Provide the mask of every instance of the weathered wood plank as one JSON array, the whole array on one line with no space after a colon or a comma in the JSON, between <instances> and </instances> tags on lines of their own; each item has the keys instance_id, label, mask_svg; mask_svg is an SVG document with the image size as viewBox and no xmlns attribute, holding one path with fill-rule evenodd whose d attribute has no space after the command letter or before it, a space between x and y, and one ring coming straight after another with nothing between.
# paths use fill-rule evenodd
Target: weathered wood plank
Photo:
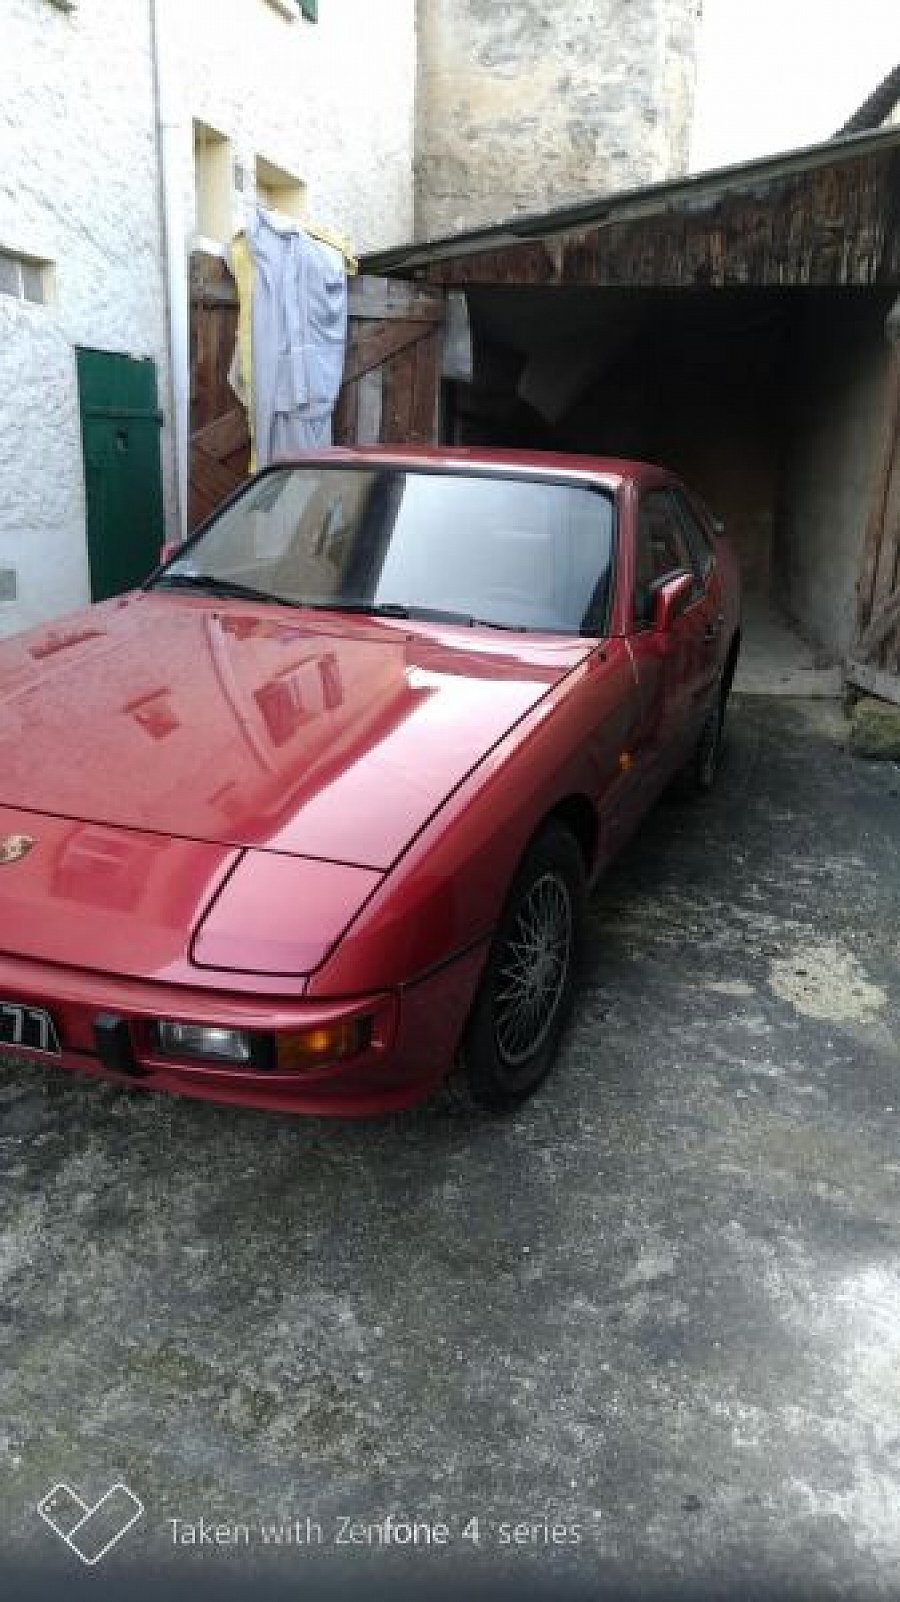
<instances>
[{"instance_id":1,"label":"weathered wood plank","mask_svg":"<svg viewBox=\"0 0 900 1602\"><path fill-rule=\"evenodd\" d=\"M377 368L363 375L354 387L357 398L357 433L346 443L365 445L379 443L383 437L383 408L384 368Z\"/></svg>"},{"instance_id":2,"label":"weathered wood plank","mask_svg":"<svg viewBox=\"0 0 900 1602\"><path fill-rule=\"evenodd\" d=\"M846 681L881 699L900 705L900 675L875 668L852 657L845 663L844 676Z\"/></svg>"},{"instance_id":3,"label":"weathered wood plank","mask_svg":"<svg viewBox=\"0 0 900 1602\"><path fill-rule=\"evenodd\" d=\"M410 424L410 438L412 442L424 444L434 443L437 437L438 407L440 384L442 348L441 336L440 331L419 342L415 348L416 365L414 374Z\"/></svg>"},{"instance_id":4,"label":"weathered wood plank","mask_svg":"<svg viewBox=\"0 0 900 1602\"><path fill-rule=\"evenodd\" d=\"M876 601L876 587L885 537L888 503L900 445L900 346L892 346L887 382L884 411L884 423L878 453L868 515L863 540L857 586L857 636L861 639L869 624Z\"/></svg>"},{"instance_id":5,"label":"weathered wood plank","mask_svg":"<svg viewBox=\"0 0 900 1602\"><path fill-rule=\"evenodd\" d=\"M392 279L360 277L348 280L348 339L343 383L333 419L333 437L338 444L434 439L440 376L440 355L445 302L443 290ZM237 408L227 379L237 330L238 306L237 287L226 264L219 257L196 254L191 258L191 524L208 515L246 471L249 440L244 414ZM421 360L415 354L420 343L425 347Z\"/></svg>"},{"instance_id":6,"label":"weathered wood plank","mask_svg":"<svg viewBox=\"0 0 900 1602\"><path fill-rule=\"evenodd\" d=\"M415 381L416 361L415 348L408 348L384 365L383 416L381 438L384 443L404 443L410 441Z\"/></svg>"},{"instance_id":7,"label":"weathered wood plank","mask_svg":"<svg viewBox=\"0 0 900 1602\"><path fill-rule=\"evenodd\" d=\"M191 437L191 447L200 449L215 460L222 461L249 446L249 432L246 414L239 405L197 430Z\"/></svg>"},{"instance_id":8,"label":"weathered wood plank","mask_svg":"<svg viewBox=\"0 0 900 1602\"><path fill-rule=\"evenodd\" d=\"M243 480L244 474L224 466L201 450L195 449L191 452L190 475L190 498L189 519L192 530L208 517L225 500L237 489Z\"/></svg>"},{"instance_id":9,"label":"weathered wood plank","mask_svg":"<svg viewBox=\"0 0 900 1602\"><path fill-rule=\"evenodd\" d=\"M731 187L717 194L683 198L673 207L653 211L635 203L633 211L556 233L507 240L421 264L417 283L461 287L474 284L581 284L608 287L675 287L743 285L900 285L900 211L895 200L900 187L900 153L895 148L858 157L815 172L788 174L761 184Z\"/></svg>"},{"instance_id":10,"label":"weathered wood plank","mask_svg":"<svg viewBox=\"0 0 900 1602\"><path fill-rule=\"evenodd\" d=\"M870 661L900 626L900 590L896 590L880 605L859 640L855 650L856 657L863 661Z\"/></svg>"},{"instance_id":11,"label":"weathered wood plank","mask_svg":"<svg viewBox=\"0 0 900 1602\"><path fill-rule=\"evenodd\" d=\"M444 320L444 298L441 291L397 279L362 276L348 280L348 316L353 317L382 320L398 319L409 322L439 323Z\"/></svg>"},{"instance_id":12,"label":"weathered wood plank","mask_svg":"<svg viewBox=\"0 0 900 1602\"><path fill-rule=\"evenodd\" d=\"M332 424L333 441L337 445L346 445L356 440L358 433L358 397L359 391L357 383L345 384L340 391L333 415Z\"/></svg>"},{"instance_id":13,"label":"weathered wood plank","mask_svg":"<svg viewBox=\"0 0 900 1602\"><path fill-rule=\"evenodd\" d=\"M432 443L436 432L445 303L443 290L422 290L403 281L362 278L351 284L351 312L343 385L336 412L335 439L342 443Z\"/></svg>"},{"instance_id":14,"label":"weathered wood plank","mask_svg":"<svg viewBox=\"0 0 900 1602\"><path fill-rule=\"evenodd\" d=\"M397 322L381 326L367 326L366 322L353 320L350 325L344 369L343 383L349 383L419 341L429 337L434 324Z\"/></svg>"}]
</instances>

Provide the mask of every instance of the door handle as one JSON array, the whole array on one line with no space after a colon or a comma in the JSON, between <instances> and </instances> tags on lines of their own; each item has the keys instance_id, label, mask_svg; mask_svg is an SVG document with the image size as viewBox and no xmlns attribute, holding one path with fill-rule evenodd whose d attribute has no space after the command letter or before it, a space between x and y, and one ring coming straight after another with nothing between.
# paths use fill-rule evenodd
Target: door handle
<instances>
[{"instance_id":1,"label":"door handle","mask_svg":"<svg viewBox=\"0 0 900 1602\"><path fill-rule=\"evenodd\" d=\"M710 622L706 627L704 631L703 638L706 643L714 643L720 636L724 623L724 616L720 613L714 622Z\"/></svg>"}]
</instances>

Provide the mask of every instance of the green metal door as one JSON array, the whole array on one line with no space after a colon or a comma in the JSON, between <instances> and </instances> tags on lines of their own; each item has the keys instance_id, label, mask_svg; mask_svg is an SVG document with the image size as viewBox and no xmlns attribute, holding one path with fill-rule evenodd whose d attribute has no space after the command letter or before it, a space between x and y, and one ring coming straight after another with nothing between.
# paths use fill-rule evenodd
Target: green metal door
<instances>
[{"instance_id":1,"label":"green metal door","mask_svg":"<svg viewBox=\"0 0 900 1602\"><path fill-rule=\"evenodd\" d=\"M156 367L154 361L80 347L76 353L87 502L87 536L92 599L101 600L139 586L157 564L164 534L160 449L161 413L158 406Z\"/></svg>"}]
</instances>

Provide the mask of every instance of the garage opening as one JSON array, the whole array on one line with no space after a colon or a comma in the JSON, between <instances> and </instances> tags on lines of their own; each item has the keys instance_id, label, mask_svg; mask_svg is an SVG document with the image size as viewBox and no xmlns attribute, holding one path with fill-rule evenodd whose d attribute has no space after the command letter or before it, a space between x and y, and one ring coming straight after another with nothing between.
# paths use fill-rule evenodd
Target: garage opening
<instances>
[{"instance_id":1,"label":"garage opening","mask_svg":"<svg viewBox=\"0 0 900 1602\"><path fill-rule=\"evenodd\" d=\"M441 433L446 441L629 456L661 462L683 475L723 520L740 556L745 588L744 687L837 690L839 662L852 643L855 619L855 585L883 408L889 351L883 329L894 291L863 288L612 289L575 286L472 286L467 294L474 355L472 382L446 384Z\"/></svg>"}]
</instances>

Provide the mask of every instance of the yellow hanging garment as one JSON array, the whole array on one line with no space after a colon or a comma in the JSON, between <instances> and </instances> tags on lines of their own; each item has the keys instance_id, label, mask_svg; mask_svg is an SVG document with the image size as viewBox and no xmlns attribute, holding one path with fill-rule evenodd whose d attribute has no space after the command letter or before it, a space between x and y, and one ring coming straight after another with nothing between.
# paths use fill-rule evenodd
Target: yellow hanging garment
<instances>
[{"instance_id":1,"label":"yellow hanging garment","mask_svg":"<svg viewBox=\"0 0 900 1602\"><path fill-rule=\"evenodd\" d=\"M313 238L327 245L336 250L343 256L346 270L348 276L358 275L359 267L358 259L353 255L347 242L338 234L324 227L304 220L299 226Z\"/></svg>"},{"instance_id":2,"label":"yellow hanging garment","mask_svg":"<svg viewBox=\"0 0 900 1602\"><path fill-rule=\"evenodd\" d=\"M256 472L257 461L255 435L255 408L253 390L252 339L252 306L254 267L251 252L245 235L242 231L233 239L231 247L231 269L238 288L239 306L236 363L233 386L247 413L250 442L250 472Z\"/></svg>"}]
</instances>

